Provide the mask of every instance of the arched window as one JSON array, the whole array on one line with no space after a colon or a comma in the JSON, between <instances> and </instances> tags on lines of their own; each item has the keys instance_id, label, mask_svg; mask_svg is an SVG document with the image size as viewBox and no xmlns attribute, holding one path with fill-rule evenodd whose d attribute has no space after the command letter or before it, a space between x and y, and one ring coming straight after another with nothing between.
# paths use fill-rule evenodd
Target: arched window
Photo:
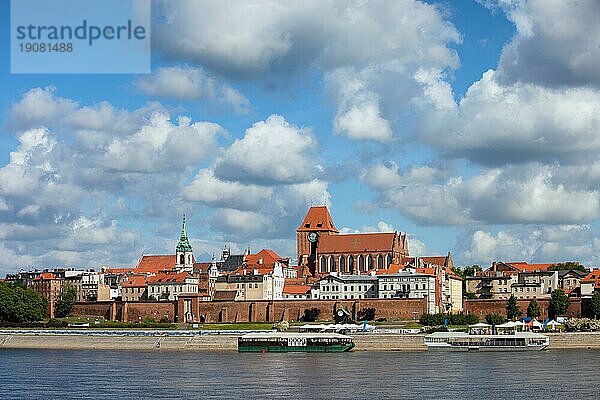
<instances>
[{"instance_id":1,"label":"arched window","mask_svg":"<svg viewBox=\"0 0 600 400\"><path fill-rule=\"evenodd\" d=\"M184 254L181 254L180 257L180 265L186 264L185 263L185 258Z\"/></svg>"},{"instance_id":2,"label":"arched window","mask_svg":"<svg viewBox=\"0 0 600 400\"><path fill-rule=\"evenodd\" d=\"M326 260L324 256L322 256L320 257L319 266L319 271L322 273L326 272Z\"/></svg>"},{"instance_id":3,"label":"arched window","mask_svg":"<svg viewBox=\"0 0 600 400\"><path fill-rule=\"evenodd\" d=\"M384 267L384 260L382 255L378 255L377 258L377 268L379 269L383 269Z\"/></svg>"},{"instance_id":4,"label":"arched window","mask_svg":"<svg viewBox=\"0 0 600 400\"><path fill-rule=\"evenodd\" d=\"M371 255L368 255L367 258L367 270L369 270L373 269L373 259Z\"/></svg>"},{"instance_id":5,"label":"arched window","mask_svg":"<svg viewBox=\"0 0 600 400\"><path fill-rule=\"evenodd\" d=\"M354 268L354 260L353 256L349 255L348 258L348 269L350 273L355 273Z\"/></svg>"},{"instance_id":6,"label":"arched window","mask_svg":"<svg viewBox=\"0 0 600 400\"><path fill-rule=\"evenodd\" d=\"M346 268L346 260L345 256L341 255L339 259L339 266L340 272L348 272Z\"/></svg>"},{"instance_id":7,"label":"arched window","mask_svg":"<svg viewBox=\"0 0 600 400\"><path fill-rule=\"evenodd\" d=\"M329 271L332 272L337 272L337 269L335 257L331 256L330 255L328 260L329 266Z\"/></svg>"},{"instance_id":8,"label":"arched window","mask_svg":"<svg viewBox=\"0 0 600 400\"><path fill-rule=\"evenodd\" d=\"M386 257L386 268L390 268L389 267L392 263L392 257L389 253Z\"/></svg>"},{"instance_id":9,"label":"arched window","mask_svg":"<svg viewBox=\"0 0 600 400\"><path fill-rule=\"evenodd\" d=\"M190 255L188 255L188 263L191 264L192 262L192 256Z\"/></svg>"},{"instance_id":10,"label":"arched window","mask_svg":"<svg viewBox=\"0 0 600 400\"><path fill-rule=\"evenodd\" d=\"M358 255L358 271L364 271L364 260L363 256Z\"/></svg>"}]
</instances>

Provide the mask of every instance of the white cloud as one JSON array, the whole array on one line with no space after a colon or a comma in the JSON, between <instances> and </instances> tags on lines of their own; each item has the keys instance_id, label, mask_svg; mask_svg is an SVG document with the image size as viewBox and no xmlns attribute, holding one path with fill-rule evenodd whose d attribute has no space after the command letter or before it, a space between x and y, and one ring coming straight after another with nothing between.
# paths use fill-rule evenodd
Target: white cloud
<instances>
[{"instance_id":1,"label":"white cloud","mask_svg":"<svg viewBox=\"0 0 600 400\"><path fill-rule=\"evenodd\" d=\"M139 78L135 82L136 88L143 93L154 96L184 100L204 100L220 102L233 108L236 113L247 113L250 106L249 100L238 91L226 84L221 83L213 76L205 72L201 69L188 66L159 67L149 75Z\"/></svg>"},{"instance_id":2,"label":"white cloud","mask_svg":"<svg viewBox=\"0 0 600 400\"><path fill-rule=\"evenodd\" d=\"M396 165L392 164L387 166L379 165L362 173L361 179L376 191L380 205L397 210L421 223L436 225L444 225L478 223L546 223L550 224L591 222L600 216L600 193L595 190L585 190L569 189L563 184L557 181L558 167L530 164L520 167L497 168L483 171L479 174L468 178L457 176L431 182L428 173L424 182L412 180L415 173L410 171L401 175ZM377 179L379 173L383 178Z\"/></svg>"},{"instance_id":3,"label":"white cloud","mask_svg":"<svg viewBox=\"0 0 600 400\"><path fill-rule=\"evenodd\" d=\"M600 14L600 3L595 0L564 1L560 0L532 0L524 1L501 0L494 2L487 2L488 6L498 6L504 9L509 19L516 25L517 33L512 40L503 50L499 65L502 80L509 82L523 81L547 86L574 85L589 85L600 86L600 75L597 67L600 63L600 48L598 42L600 35L600 26L597 19Z\"/></svg>"},{"instance_id":4,"label":"white cloud","mask_svg":"<svg viewBox=\"0 0 600 400\"><path fill-rule=\"evenodd\" d=\"M219 2L218 6L209 1L156 2L154 11L153 44L157 50L170 58L198 64L218 75L236 78L280 79L284 82L315 67L322 72L336 109L334 124L336 131L353 139L365 139L388 142L399 128L398 118L409 101L421 92L412 76L418 68L435 68L440 71L455 69L459 63L457 54L449 45L461 41L461 36L437 6L414 0L357 2L308 0L300 3L282 5L279 1L261 2L260 6L232 1Z\"/></svg>"},{"instance_id":5,"label":"white cloud","mask_svg":"<svg viewBox=\"0 0 600 400\"><path fill-rule=\"evenodd\" d=\"M176 125L171 122L169 113L156 113L150 116L150 120L134 134L125 138L116 138L110 143L104 156L105 162L114 169L123 171L146 172L155 172L167 169L178 168L197 163L208 157L214 147L216 135L224 130L218 124L206 122L198 122L192 123L188 117L179 117Z\"/></svg>"},{"instance_id":6,"label":"white cloud","mask_svg":"<svg viewBox=\"0 0 600 400\"><path fill-rule=\"evenodd\" d=\"M250 210L259 208L270 199L273 194L273 188L231 181L222 181L215 177L213 171L209 169L202 169L196 176L192 182L183 189L183 193L186 198L190 200L202 202L209 205L230 208L235 208L243 210Z\"/></svg>"},{"instance_id":7,"label":"white cloud","mask_svg":"<svg viewBox=\"0 0 600 400\"><path fill-rule=\"evenodd\" d=\"M53 121L65 118L77 109L78 104L71 100L55 96L55 87L48 87L43 89L38 87L30 90L24 95L22 99L13 105L10 110L10 124L19 129L25 129L48 125L48 121Z\"/></svg>"},{"instance_id":8,"label":"white cloud","mask_svg":"<svg viewBox=\"0 0 600 400\"><path fill-rule=\"evenodd\" d=\"M271 115L267 120L258 122L246 130L243 137L234 141L232 145L226 149L215 165L215 176L227 180L270 184L287 183L297 183L309 181L321 167L309 158L310 153L316 146L316 141L308 128L299 128L287 122L281 115Z\"/></svg>"},{"instance_id":9,"label":"white cloud","mask_svg":"<svg viewBox=\"0 0 600 400\"><path fill-rule=\"evenodd\" d=\"M495 261L557 262L578 261L588 265L598 265L600 261L598 254L600 247L600 242L597 238L597 232L588 225L564 225L552 226L524 225L494 232L479 229L469 234L458 244L459 250L459 258L466 263L475 263L486 266Z\"/></svg>"},{"instance_id":10,"label":"white cloud","mask_svg":"<svg viewBox=\"0 0 600 400\"><path fill-rule=\"evenodd\" d=\"M422 73L419 78L426 87L426 100L420 104L417 128L418 135L428 144L444 153L468 157L485 164L519 163L532 160L549 161L558 159L564 162L576 162L582 158L587 159L593 158L600 149L600 91L589 88L548 88L526 83L503 84L499 82L497 72L490 70L483 74L482 79L471 86L464 97L458 104L454 104L447 83Z\"/></svg>"}]
</instances>

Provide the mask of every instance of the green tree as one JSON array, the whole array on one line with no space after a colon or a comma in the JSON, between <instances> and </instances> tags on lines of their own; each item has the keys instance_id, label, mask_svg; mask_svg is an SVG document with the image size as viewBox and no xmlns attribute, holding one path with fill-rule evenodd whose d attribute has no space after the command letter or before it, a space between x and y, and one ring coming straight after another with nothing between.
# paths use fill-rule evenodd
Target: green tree
<instances>
[{"instance_id":1,"label":"green tree","mask_svg":"<svg viewBox=\"0 0 600 400\"><path fill-rule=\"evenodd\" d=\"M506 321L505 319L502 315L497 313L492 313L494 314L487 314L486 317L486 321L488 324L495 325L499 325L505 322Z\"/></svg>"},{"instance_id":2,"label":"green tree","mask_svg":"<svg viewBox=\"0 0 600 400\"><path fill-rule=\"evenodd\" d=\"M304 310L304 314L303 321L306 322L313 322L317 321L320 313L320 309L314 307L313 308L307 309Z\"/></svg>"},{"instance_id":3,"label":"green tree","mask_svg":"<svg viewBox=\"0 0 600 400\"><path fill-rule=\"evenodd\" d=\"M463 278L471 276L475 276L476 272L481 272L482 268L478 265L470 265L472 266L462 267L452 267L452 271L459 276Z\"/></svg>"},{"instance_id":4,"label":"green tree","mask_svg":"<svg viewBox=\"0 0 600 400\"><path fill-rule=\"evenodd\" d=\"M549 312L552 317L560 316L565 314L570 304L570 300L568 296L564 292L562 289L555 289L551 294L551 299L549 305Z\"/></svg>"},{"instance_id":5,"label":"green tree","mask_svg":"<svg viewBox=\"0 0 600 400\"><path fill-rule=\"evenodd\" d=\"M511 295L508 301L506 306L507 318L509 320L513 320L521 316L522 314L521 310L519 309L516 297L513 295Z\"/></svg>"},{"instance_id":6,"label":"green tree","mask_svg":"<svg viewBox=\"0 0 600 400\"><path fill-rule=\"evenodd\" d=\"M46 308L46 302L39 293L31 289L25 288L19 285L8 283L0 283L0 321L5 322L27 322L38 321L44 318Z\"/></svg>"},{"instance_id":7,"label":"green tree","mask_svg":"<svg viewBox=\"0 0 600 400\"><path fill-rule=\"evenodd\" d=\"M596 319L600 316L600 292L595 292L593 296L592 295L591 305L591 309L593 314Z\"/></svg>"},{"instance_id":8,"label":"green tree","mask_svg":"<svg viewBox=\"0 0 600 400\"><path fill-rule=\"evenodd\" d=\"M539 306L536 299L532 299L529 304L526 311L527 316L533 318L537 318L541 315L540 314Z\"/></svg>"},{"instance_id":9,"label":"green tree","mask_svg":"<svg viewBox=\"0 0 600 400\"><path fill-rule=\"evenodd\" d=\"M63 289L62 293L59 299L56 303L55 310L55 315L60 318L70 316L71 312L76 299L76 291L74 287L70 285L66 285Z\"/></svg>"},{"instance_id":10,"label":"green tree","mask_svg":"<svg viewBox=\"0 0 600 400\"><path fill-rule=\"evenodd\" d=\"M562 263L554 264L548 267L548 271L573 270L576 270L584 272L589 272L589 270L585 267L577 262L564 262L566 263Z\"/></svg>"}]
</instances>

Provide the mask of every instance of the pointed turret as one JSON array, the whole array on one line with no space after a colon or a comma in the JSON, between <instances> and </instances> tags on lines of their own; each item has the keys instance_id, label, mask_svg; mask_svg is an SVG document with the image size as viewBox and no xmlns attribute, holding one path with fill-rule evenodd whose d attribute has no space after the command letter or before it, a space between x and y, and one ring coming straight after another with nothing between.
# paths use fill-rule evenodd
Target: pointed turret
<instances>
[{"instance_id":1,"label":"pointed turret","mask_svg":"<svg viewBox=\"0 0 600 400\"><path fill-rule=\"evenodd\" d=\"M189 242L188 236L186 228L186 220L185 215L184 213L182 223L182 227L179 241L177 245L176 250L178 252L191 252L192 248Z\"/></svg>"},{"instance_id":2,"label":"pointed turret","mask_svg":"<svg viewBox=\"0 0 600 400\"><path fill-rule=\"evenodd\" d=\"M193 259L193 251L191 245L190 245L186 228L186 224L185 213L182 220L182 227L179 241L176 247L176 255L177 263L176 268L178 272L187 272L192 273L194 260Z\"/></svg>"}]
</instances>

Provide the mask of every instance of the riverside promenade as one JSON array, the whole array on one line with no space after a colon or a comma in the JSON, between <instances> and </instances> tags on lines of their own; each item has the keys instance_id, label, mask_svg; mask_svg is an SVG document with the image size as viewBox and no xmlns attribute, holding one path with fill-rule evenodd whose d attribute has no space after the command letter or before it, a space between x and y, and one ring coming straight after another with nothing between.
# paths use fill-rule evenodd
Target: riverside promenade
<instances>
[{"instance_id":1,"label":"riverside promenade","mask_svg":"<svg viewBox=\"0 0 600 400\"><path fill-rule=\"evenodd\" d=\"M144 350L167 351L237 351L237 338L247 332L223 332L173 331L169 332L149 331L116 331L105 334L93 331L61 333L48 331L31 332L16 331L0 331L0 352L3 348L72 349L105 350ZM422 334L368 333L352 334L355 344L354 351L427 351ZM600 350L600 333L549 333L550 343L549 350L558 349L581 349Z\"/></svg>"}]
</instances>

